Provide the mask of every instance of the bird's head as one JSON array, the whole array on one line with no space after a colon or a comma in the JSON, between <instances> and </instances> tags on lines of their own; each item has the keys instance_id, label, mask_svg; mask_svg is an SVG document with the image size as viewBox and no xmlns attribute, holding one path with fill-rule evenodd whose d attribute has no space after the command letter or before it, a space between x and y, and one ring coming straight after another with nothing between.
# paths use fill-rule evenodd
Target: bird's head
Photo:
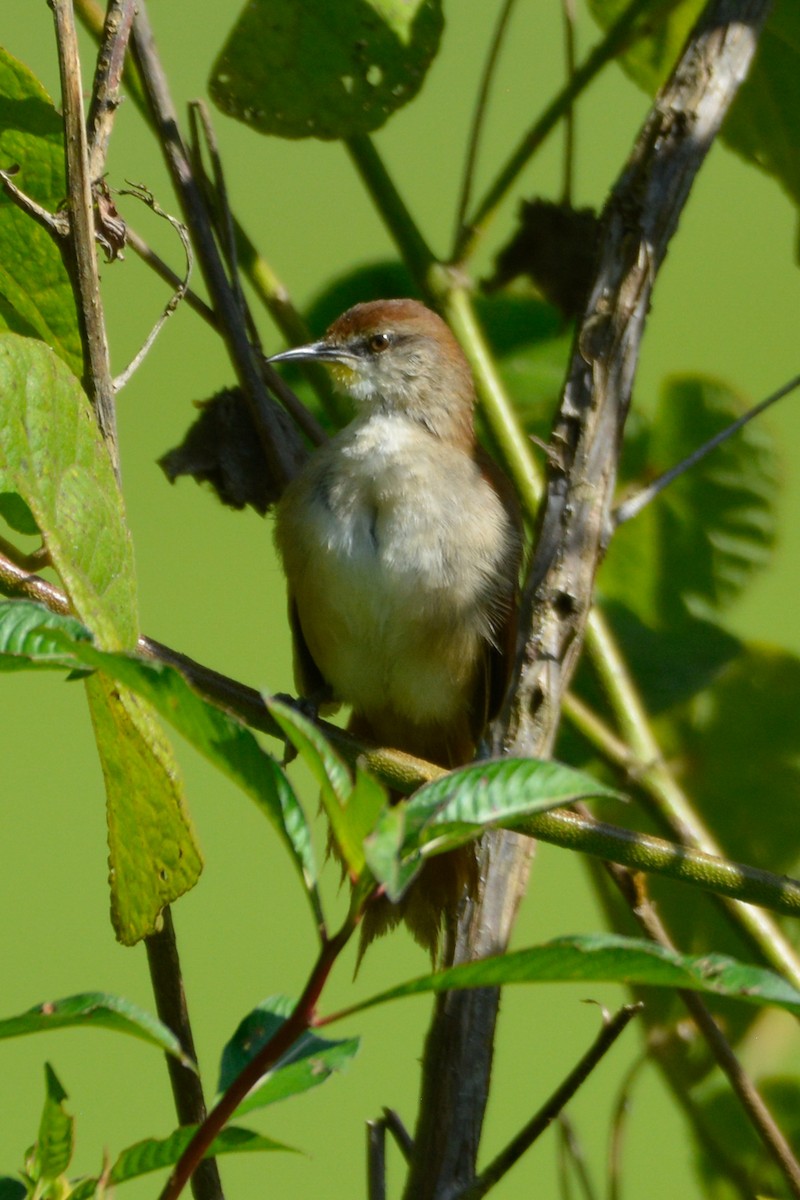
<instances>
[{"instance_id":1,"label":"bird's head","mask_svg":"<svg viewBox=\"0 0 800 1200\"><path fill-rule=\"evenodd\" d=\"M472 436L474 389L471 371L461 349L445 322L418 301L407 299L369 301L355 305L334 321L321 340L273 355L269 362L309 360L330 364L336 385L369 411L405 414L424 425L433 435L459 440Z\"/></svg>"}]
</instances>

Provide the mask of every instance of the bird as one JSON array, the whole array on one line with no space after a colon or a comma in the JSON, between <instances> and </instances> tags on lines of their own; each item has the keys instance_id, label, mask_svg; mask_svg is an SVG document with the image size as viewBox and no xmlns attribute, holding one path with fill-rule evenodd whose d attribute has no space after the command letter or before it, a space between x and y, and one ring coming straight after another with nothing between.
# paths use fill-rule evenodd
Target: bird
<instances>
[{"instance_id":1,"label":"bird","mask_svg":"<svg viewBox=\"0 0 800 1200\"><path fill-rule=\"evenodd\" d=\"M343 702L352 708L349 728L356 734L451 769L472 759L482 729L498 707L507 683L522 543L519 510L511 484L479 445L474 426L475 387L469 363L445 320L415 299L386 299L357 303L335 320L321 339L271 356L271 363L304 360L328 364L335 384L353 400L356 414L347 426L316 451L284 491L276 509L275 542L286 575L297 690L323 712ZM474 849L466 848L431 861L402 903L372 910L362 935L362 945L404 917L416 939L435 955L442 923L452 917L464 892L475 885Z\"/></svg>"}]
</instances>

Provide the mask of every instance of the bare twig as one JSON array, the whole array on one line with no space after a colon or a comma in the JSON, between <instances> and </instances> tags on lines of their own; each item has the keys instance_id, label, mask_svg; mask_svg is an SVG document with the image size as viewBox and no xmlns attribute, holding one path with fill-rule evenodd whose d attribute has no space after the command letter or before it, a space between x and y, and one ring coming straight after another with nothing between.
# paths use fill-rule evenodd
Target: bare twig
<instances>
[{"instance_id":1,"label":"bare twig","mask_svg":"<svg viewBox=\"0 0 800 1200\"><path fill-rule=\"evenodd\" d=\"M556 1118L608 1052L630 1022L644 1008L640 1002L623 1006L612 1018L604 1020L602 1028L594 1043L548 1100L486 1168L466 1187L455 1193L457 1200L480 1200L517 1162Z\"/></svg>"},{"instance_id":2,"label":"bare twig","mask_svg":"<svg viewBox=\"0 0 800 1200\"><path fill-rule=\"evenodd\" d=\"M162 930L145 939L148 961L158 1016L177 1037L183 1049L193 1061L197 1059L182 980L176 938L170 908L166 907L162 915ZM198 1074L184 1066L171 1055L165 1055L178 1119L181 1125L200 1125L207 1115L201 1081ZM196 1200L221 1200L223 1193L216 1159L206 1158L198 1166L193 1177L193 1193Z\"/></svg>"},{"instance_id":3,"label":"bare twig","mask_svg":"<svg viewBox=\"0 0 800 1200\"><path fill-rule=\"evenodd\" d=\"M612 521L615 528L633 518L662 491L679 477L738 432L757 416L800 386L800 374L792 379L718 433L677 464L662 474L646 487L640 490L618 505L612 515Z\"/></svg>"},{"instance_id":4,"label":"bare twig","mask_svg":"<svg viewBox=\"0 0 800 1200\"><path fill-rule=\"evenodd\" d=\"M166 322L186 295L193 265L193 252L186 227L179 221L161 208L149 190L141 184L133 184L129 182L129 188L120 190L119 194L133 196L143 202L158 216L168 221L178 234L186 256L186 268L185 273L141 347L124 371L113 380L114 392L120 391L127 384L134 373L143 362Z\"/></svg>"},{"instance_id":5,"label":"bare twig","mask_svg":"<svg viewBox=\"0 0 800 1200\"><path fill-rule=\"evenodd\" d=\"M571 99L565 113L564 156L564 165L562 191L562 203L569 206L572 202L575 147L575 110L574 99ZM574 77L576 68L575 4L573 0L562 0L567 83L571 82Z\"/></svg>"},{"instance_id":6,"label":"bare twig","mask_svg":"<svg viewBox=\"0 0 800 1200\"><path fill-rule=\"evenodd\" d=\"M613 1108L610 1131L608 1158L608 1200L621 1200L622 1152L625 1129L631 1105L631 1095L634 1082L649 1059L644 1052L633 1064L625 1076Z\"/></svg>"},{"instance_id":7,"label":"bare twig","mask_svg":"<svg viewBox=\"0 0 800 1200\"><path fill-rule=\"evenodd\" d=\"M4 170L0 170L0 181L7 196L20 210L39 224L56 240L57 244L69 235L70 225L68 214L62 212L51 213L40 205L15 185L13 181L13 176L18 173L19 167L14 166Z\"/></svg>"},{"instance_id":8,"label":"bare twig","mask_svg":"<svg viewBox=\"0 0 800 1200\"><path fill-rule=\"evenodd\" d=\"M120 87L131 29L136 7L136 0L109 0L97 62L87 125L88 131L88 157L90 181L95 184L103 175L108 147L114 120L120 103Z\"/></svg>"},{"instance_id":9,"label":"bare twig","mask_svg":"<svg viewBox=\"0 0 800 1200\"><path fill-rule=\"evenodd\" d=\"M455 245L457 245L463 228L470 202L479 146L488 105L488 99L503 40L506 32L515 0L504 0L503 6L499 12L487 54L482 77L472 119L457 211L455 234Z\"/></svg>"},{"instance_id":10,"label":"bare twig","mask_svg":"<svg viewBox=\"0 0 800 1200\"><path fill-rule=\"evenodd\" d=\"M590 1178L586 1156L574 1126L565 1112L562 1111L557 1118L565 1153L574 1170L580 1185L584 1200L596 1200L596 1195Z\"/></svg>"},{"instance_id":11,"label":"bare twig","mask_svg":"<svg viewBox=\"0 0 800 1200\"><path fill-rule=\"evenodd\" d=\"M60 67L64 121L70 237L64 241L66 262L75 295L84 354L84 385L94 408L115 472L119 474L119 466L113 384L111 376L107 338L100 292L96 252L92 194L83 106L80 64L72 0L50 0L54 15Z\"/></svg>"},{"instance_id":12,"label":"bare twig","mask_svg":"<svg viewBox=\"0 0 800 1200\"><path fill-rule=\"evenodd\" d=\"M382 1119L367 1121L367 1200L386 1200L386 1121Z\"/></svg>"}]
</instances>

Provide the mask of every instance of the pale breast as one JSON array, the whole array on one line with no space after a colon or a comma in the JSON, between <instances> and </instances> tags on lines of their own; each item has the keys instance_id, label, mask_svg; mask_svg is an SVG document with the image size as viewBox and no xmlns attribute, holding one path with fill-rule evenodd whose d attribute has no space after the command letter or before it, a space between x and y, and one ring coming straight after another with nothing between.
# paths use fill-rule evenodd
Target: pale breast
<instances>
[{"instance_id":1,"label":"pale breast","mask_svg":"<svg viewBox=\"0 0 800 1200\"><path fill-rule=\"evenodd\" d=\"M504 508L474 462L463 453L437 441L406 418L376 416L350 427L316 455L279 504L276 537L309 651L337 696L364 713L390 708L424 722L446 723L460 706L485 644L512 585L504 575L509 539L515 536Z\"/></svg>"}]
</instances>

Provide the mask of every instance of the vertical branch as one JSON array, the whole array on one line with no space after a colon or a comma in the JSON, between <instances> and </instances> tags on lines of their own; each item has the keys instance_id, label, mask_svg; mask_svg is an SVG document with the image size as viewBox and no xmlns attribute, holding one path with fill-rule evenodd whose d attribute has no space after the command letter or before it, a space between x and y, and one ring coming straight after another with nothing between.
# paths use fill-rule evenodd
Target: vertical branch
<instances>
[{"instance_id":1,"label":"vertical branch","mask_svg":"<svg viewBox=\"0 0 800 1200\"><path fill-rule=\"evenodd\" d=\"M176 937L170 909L166 908L163 913L163 930L146 938L146 949L158 1016L178 1038L184 1051L196 1062L196 1053L183 984ZM178 1120L181 1125L199 1125L206 1119L207 1114L200 1077L170 1055L166 1059ZM223 1193L216 1159L206 1158L198 1165L192 1178L192 1189L195 1200L221 1200Z\"/></svg>"},{"instance_id":2,"label":"vertical branch","mask_svg":"<svg viewBox=\"0 0 800 1200\"><path fill-rule=\"evenodd\" d=\"M111 132L115 115L120 102L120 86L131 28L136 9L136 0L109 0L97 62L91 104L87 123L89 146L89 178L91 183L97 182L103 174Z\"/></svg>"},{"instance_id":3,"label":"vertical branch","mask_svg":"<svg viewBox=\"0 0 800 1200\"><path fill-rule=\"evenodd\" d=\"M93 206L83 105L79 55L72 0L50 0L54 16L58 49L65 131L65 148L70 234L65 243L65 256L76 301L84 355L84 386L92 403L116 473L119 469L114 393L96 257Z\"/></svg>"},{"instance_id":4,"label":"vertical branch","mask_svg":"<svg viewBox=\"0 0 800 1200\"><path fill-rule=\"evenodd\" d=\"M659 94L604 212L602 245L598 274L574 346L564 393L551 440L552 454L538 540L521 607L514 683L490 737L492 753L548 756L556 735L564 694L577 664L591 606L595 573L607 543L618 456L654 281L697 172L750 65L769 6L768 0L709 0L671 76ZM468 1186L475 1178L477 1144L489 1089L496 997L488 992L480 1005L473 996L452 995L436 1007L423 1062L423 1093L415 1142L417 1150L405 1192L406 1200L443 1200ZM505 885L497 866L515 858L510 904L499 904L499 912L513 907L520 874L525 875L514 835L494 834L487 850L482 892L459 924L453 961L472 957L496 911Z\"/></svg>"}]
</instances>

